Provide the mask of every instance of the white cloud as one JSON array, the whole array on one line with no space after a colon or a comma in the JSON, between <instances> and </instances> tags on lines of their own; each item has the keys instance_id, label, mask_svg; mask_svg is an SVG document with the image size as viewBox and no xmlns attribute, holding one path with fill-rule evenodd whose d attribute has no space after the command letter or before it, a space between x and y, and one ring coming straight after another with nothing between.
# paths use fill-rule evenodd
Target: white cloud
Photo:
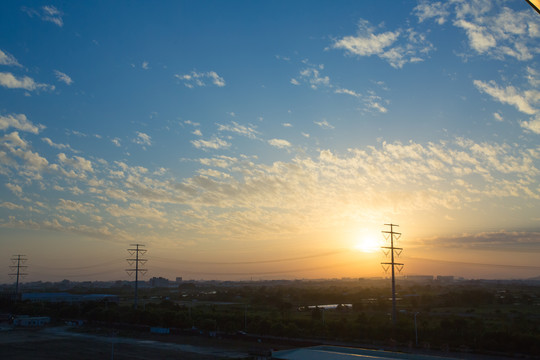
<instances>
[{"instance_id":1,"label":"white cloud","mask_svg":"<svg viewBox=\"0 0 540 360\"><path fill-rule=\"evenodd\" d=\"M22 187L16 184L7 183L6 186L6 187L14 193L18 195L21 195L23 192Z\"/></svg>"},{"instance_id":2,"label":"white cloud","mask_svg":"<svg viewBox=\"0 0 540 360\"><path fill-rule=\"evenodd\" d=\"M360 20L358 24L358 29L357 36L346 36L335 41L332 45L333 48L345 50L349 55L364 56L370 56L375 55L387 61L393 68L401 68L407 63L412 63L422 61L424 56L428 53L433 50L433 45L426 39L425 35L418 33L411 28L403 30L389 31L376 34L376 29L366 20Z\"/></svg>"},{"instance_id":3,"label":"white cloud","mask_svg":"<svg viewBox=\"0 0 540 360\"><path fill-rule=\"evenodd\" d=\"M93 172L94 170L91 161L88 160L78 156L74 156L73 158L68 158L64 153L60 153L57 155L60 162L72 166L74 169L85 172Z\"/></svg>"},{"instance_id":4,"label":"white cloud","mask_svg":"<svg viewBox=\"0 0 540 360\"><path fill-rule=\"evenodd\" d=\"M277 60L281 60L289 62L291 60L290 57L283 56L279 55L275 55L275 57Z\"/></svg>"},{"instance_id":5,"label":"white cloud","mask_svg":"<svg viewBox=\"0 0 540 360\"><path fill-rule=\"evenodd\" d=\"M185 122L184 120L184 123L189 125L196 126L194 127L200 126L200 123L194 122L190 120L186 120Z\"/></svg>"},{"instance_id":6,"label":"white cloud","mask_svg":"<svg viewBox=\"0 0 540 360\"><path fill-rule=\"evenodd\" d=\"M293 125L289 123L282 123L282 126L285 127L292 127Z\"/></svg>"},{"instance_id":7,"label":"white cloud","mask_svg":"<svg viewBox=\"0 0 540 360\"><path fill-rule=\"evenodd\" d=\"M435 21L440 25L444 24L449 14L446 4L439 2L433 2L424 0L417 5L414 9L415 13L419 19L419 22L422 22L427 19L433 18L437 19Z\"/></svg>"},{"instance_id":8,"label":"white cloud","mask_svg":"<svg viewBox=\"0 0 540 360\"><path fill-rule=\"evenodd\" d=\"M539 114L534 118L533 118L529 121L523 121L520 123L521 127L522 127L527 130L537 134L540 134L540 114Z\"/></svg>"},{"instance_id":9,"label":"white cloud","mask_svg":"<svg viewBox=\"0 0 540 360\"><path fill-rule=\"evenodd\" d=\"M217 124L218 126L218 131L226 131L233 132L252 139L255 139L259 133L260 132L256 131L254 126L252 125L247 125L249 126L238 124L237 122L233 121L232 120L231 124L224 125L222 124Z\"/></svg>"},{"instance_id":10,"label":"white cloud","mask_svg":"<svg viewBox=\"0 0 540 360\"><path fill-rule=\"evenodd\" d=\"M338 94L344 94L349 95L355 97L361 97L361 95L352 90L341 88L337 89L334 92Z\"/></svg>"},{"instance_id":11,"label":"white cloud","mask_svg":"<svg viewBox=\"0 0 540 360\"><path fill-rule=\"evenodd\" d=\"M444 24L446 18L450 17L450 10L454 10L452 24L456 27L464 30L469 42L469 46L475 53L492 57L500 60L509 56L521 61L533 59L535 53L540 53L535 38L540 37L540 27L537 20L537 15L529 9L522 11L515 11L504 6L504 2L497 2L482 0L472 0L470 1L454 1L434 3L423 1L415 8L415 12L420 22L433 18L440 25Z\"/></svg>"},{"instance_id":12,"label":"white cloud","mask_svg":"<svg viewBox=\"0 0 540 360\"><path fill-rule=\"evenodd\" d=\"M375 93L370 91L364 98L364 102L368 108L376 110L382 113L386 113L388 111L386 107L382 104L383 101L381 97L377 96Z\"/></svg>"},{"instance_id":13,"label":"white cloud","mask_svg":"<svg viewBox=\"0 0 540 360\"><path fill-rule=\"evenodd\" d=\"M72 81L71 77L64 73L57 70L54 70L54 72L58 80L59 81L63 82L68 85L70 85L73 83L73 79Z\"/></svg>"},{"instance_id":14,"label":"white cloud","mask_svg":"<svg viewBox=\"0 0 540 360\"><path fill-rule=\"evenodd\" d=\"M215 150L224 148L228 148L231 144L226 141L221 139L216 137L216 138L209 140L192 140L191 142L196 148L205 150L206 149L211 149Z\"/></svg>"},{"instance_id":15,"label":"white cloud","mask_svg":"<svg viewBox=\"0 0 540 360\"><path fill-rule=\"evenodd\" d=\"M530 67L527 67L527 73L526 78L528 81L529 85L533 87L534 88L536 88L540 87L540 74L534 69Z\"/></svg>"},{"instance_id":16,"label":"white cloud","mask_svg":"<svg viewBox=\"0 0 540 360\"><path fill-rule=\"evenodd\" d=\"M24 89L30 91L39 90L43 89L44 90L53 90L56 88L52 85L37 83L31 78L27 76L23 76L22 78L18 78L11 73L7 72L0 72L0 85L12 89Z\"/></svg>"},{"instance_id":17,"label":"white cloud","mask_svg":"<svg viewBox=\"0 0 540 360\"><path fill-rule=\"evenodd\" d=\"M119 138L115 138L110 141L116 146L119 147L121 147L121 143Z\"/></svg>"},{"instance_id":18,"label":"white cloud","mask_svg":"<svg viewBox=\"0 0 540 360\"><path fill-rule=\"evenodd\" d=\"M300 85L301 82L308 84L311 88L315 90L322 87L329 89L335 88L334 93L339 94L343 94L355 97L361 100L365 105L368 110L376 110L383 113L388 112L387 108L383 105L383 101L381 97L375 95L373 91L369 91L366 95L361 94L353 90L337 87L331 83L329 76L322 76L320 71L324 70L324 65L313 65L308 63L308 59L302 62L309 65L309 67L302 69L299 76L291 82L296 85ZM380 86L382 84L376 84ZM291 113L290 109L288 112ZM382 83L383 87L384 83Z\"/></svg>"},{"instance_id":19,"label":"white cloud","mask_svg":"<svg viewBox=\"0 0 540 360\"><path fill-rule=\"evenodd\" d=\"M334 129L334 126L329 123L327 123L329 122L325 119L322 120L317 122L318 121L313 122L322 128L327 129Z\"/></svg>"},{"instance_id":20,"label":"white cloud","mask_svg":"<svg viewBox=\"0 0 540 360\"><path fill-rule=\"evenodd\" d=\"M124 191L119 189L105 189L105 193L108 197L113 199L122 201L123 202L127 202L129 197L128 198L128 194Z\"/></svg>"},{"instance_id":21,"label":"white cloud","mask_svg":"<svg viewBox=\"0 0 540 360\"><path fill-rule=\"evenodd\" d=\"M77 202L72 200L68 200L61 198L59 201L58 205L55 207L59 210L67 211L71 212L90 213L95 211L95 207L93 204L89 203Z\"/></svg>"},{"instance_id":22,"label":"white cloud","mask_svg":"<svg viewBox=\"0 0 540 360\"><path fill-rule=\"evenodd\" d=\"M71 218L61 215L57 214L56 217L61 221L65 223L74 223L74 219L73 221Z\"/></svg>"},{"instance_id":23,"label":"white cloud","mask_svg":"<svg viewBox=\"0 0 540 360\"><path fill-rule=\"evenodd\" d=\"M226 84L224 79L218 75L215 71L211 71L202 73L194 71L190 72L192 73L186 74L175 74L174 76L178 79L183 82L186 87L191 88L196 87L194 86L201 87L206 86L206 81L210 81L214 85L220 87L224 87Z\"/></svg>"},{"instance_id":24,"label":"white cloud","mask_svg":"<svg viewBox=\"0 0 540 360\"><path fill-rule=\"evenodd\" d=\"M152 145L150 136L146 134L141 132L137 132L137 136L133 141L138 144L140 145L147 146L145 145L150 146Z\"/></svg>"},{"instance_id":25,"label":"white cloud","mask_svg":"<svg viewBox=\"0 0 540 360\"><path fill-rule=\"evenodd\" d=\"M347 36L334 42L333 48L344 49L352 54L360 56L368 56L381 54L390 46L395 43L399 36L399 32L390 32L390 31L376 35L374 33L375 29L371 26L367 20L360 20L358 26L358 36Z\"/></svg>"},{"instance_id":26,"label":"white cloud","mask_svg":"<svg viewBox=\"0 0 540 360\"><path fill-rule=\"evenodd\" d=\"M21 166L27 170L35 172L47 168L48 164L48 160L36 153L28 149L28 144L20 137L18 132L13 132L0 138L0 147L4 147L9 153L11 155L22 160L23 162ZM3 162L13 162L8 157L7 159L8 153L3 153L4 157ZM38 179L41 176L36 175Z\"/></svg>"},{"instance_id":27,"label":"white cloud","mask_svg":"<svg viewBox=\"0 0 540 360\"><path fill-rule=\"evenodd\" d=\"M141 65L142 69L147 70L149 69L149 63L147 61L143 61Z\"/></svg>"},{"instance_id":28,"label":"white cloud","mask_svg":"<svg viewBox=\"0 0 540 360\"><path fill-rule=\"evenodd\" d=\"M3 207L12 210L23 210L24 208L23 206L9 202L2 202L1 204L0 202L0 207Z\"/></svg>"},{"instance_id":29,"label":"white cloud","mask_svg":"<svg viewBox=\"0 0 540 360\"><path fill-rule=\"evenodd\" d=\"M273 146L279 148L287 148L291 146L290 142L286 140L282 139L272 139L268 140L268 143Z\"/></svg>"},{"instance_id":30,"label":"white cloud","mask_svg":"<svg viewBox=\"0 0 540 360\"><path fill-rule=\"evenodd\" d=\"M67 132L77 136L80 137L87 137L88 135L79 131L75 130L67 130Z\"/></svg>"},{"instance_id":31,"label":"white cloud","mask_svg":"<svg viewBox=\"0 0 540 360\"><path fill-rule=\"evenodd\" d=\"M192 134L196 135L197 136L202 136L202 133L200 129L197 129L193 131Z\"/></svg>"},{"instance_id":32,"label":"white cloud","mask_svg":"<svg viewBox=\"0 0 540 360\"><path fill-rule=\"evenodd\" d=\"M386 113L388 111L387 108L386 108L378 102L374 101L369 103L369 107L370 107L382 113Z\"/></svg>"},{"instance_id":33,"label":"white cloud","mask_svg":"<svg viewBox=\"0 0 540 360\"><path fill-rule=\"evenodd\" d=\"M368 91L368 93L364 95L358 93L352 90L347 89L343 88L339 88L334 91L337 94L343 94L355 97L361 99L367 108L368 109L373 109L379 111L377 112L385 113L389 110L381 103L383 102L382 98L378 96L372 91Z\"/></svg>"},{"instance_id":34,"label":"white cloud","mask_svg":"<svg viewBox=\"0 0 540 360\"><path fill-rule=\"evenodd\" d=\"M26 115L22 114L9 114L11 115L4 116L0 115L0 130L6 130L11 127L23 131L29 132L35 134L37 134L46 127L40 124L35 125L27 119Z\"/></svg>"},{"instance_id":35,"label":"white cloud","mask_svg":"<svg viewBox=\"0 0 540 360\"><path fill-rule=\"evenodd\" d=\"M461 19L454 22L454 26L460 27L466 31L470 42L470 46L479 53L481 54L492 48L496 46L496 40L492 33L489 30L489 29L483 26L469 22L463 19Z\"/></svg>"},{"instance_id":36,"label":"white cloud","mask_svg":"<svg viewBox=\"0 0 540 360\"><path fill-rule=\"evenodd\" d=\"M167 222L164 212L158 210L147 205L135 204L130 204L130 206L126 208L123 208L115 204L112 204L106 209L112 216L117 217L129 217L135 219L141 219L152 220L160 222Z\"/></svg>"},{"instance_id":37,"label":"white cloud","mask_svg":"<svg viewBox=\"0 0 540 360\"><path fill-rule=\"evenodd\" d=\"M42 7L38 10L32 8L22 7L22 10L28 14L28 16L33 17L35 16L41 19L41 20L53 23L60 27L64 26L63 25L63 13L55 7L51 5L47 5Z\"/></svg>"},{"instance_id":38,"label":"white cloud","mask_svg":"<svg viewBox=\"0 0 540 360\"><path fill-rule=\"evenodd\" d=\"M60 27L64 26L63 25L62 15L63 15L61 11L60 11L55 7L51 5L47 5L42 7L43 15L42 19L46 21L49 21L54 23Z\"/></svg>"},{"instance_id":39,"label":"white cloud","mask_svg":"<svg viewBox=\"0 0 540 360\"><path fill-rule=\"evenodd\" d=\"M168 170L166 168L162 167L160 168L159 168L152 173L155 175L162 176L166 173L167 173Z\"/></svg>"},{"instance_id":40,"label":"white cloud","mask_svg":"<svg viewBox=\"0 0 540 360\"><path fill-rule=\"evenodd\" d=\"M0 48L0 65L15 66L17 66L21 67L21 66L15 58L15 57L8 53L3 51Z\"/></svg>"},{"instance_id":41,"label":"white cloud","mask_svg":"<svg viewBox=\"0 0 540 360\"><path fill-rule=\"evenodd\" d=\"M211 166L223 168L227 168L234 164L238 162L238 160L239 159L222 155L212 158L202 158L198 160L200 163L206 166Z\"/></svg>"},{"instance_id":42,"label":"white cloud","mask_svg":"<svg viewBox=\"0 0 540 360\"><path fill-rule=\"evenodd\" d=\"M212 71L211 71L207 73L210 78L212 79L212 83L217 86L220 87L221 87L225 86L225 82L223 78L219 76L216 72Z\"/></svg>"},{"instance_id":43,"label":"white cloud","mask_svg":"<svg viewBox=\"0 0 540 360\"><path fill-rule=\"evenodd\" d=\"M309 84L312 89L316 89L322 86L327 87L331 87L330 80L329 76L321 76L320 71L324 69L324 65L320 65L316 66L311 66L300 71L299 79L292 79L291 83L295 85L299 85L301 80L306 83Z\"/></svg>"},{"instance_id":44,"label":"white cloud","mask_svg":"<svg viewBox=\"0 0 540 360\"><path fill-rule=\"evenodd\" d=\"M539 92L537 91L521 92L513 86L500 87L493 81L486 82L479 80L474 80L474 85L481 91L490 95L500 102L515 106L520 111L530 115L535 114L537 110L529 103L532 101L538 101Z\"/></svg>"},{"instance_id":45,"label":"white cloud","mask_svg":"<svg viewBox=\"0 0 540 360\"><path fill-rule=\"evenodd\" d=\"M28 145L19 135L19 133L15 131L9 134L4 135L2 138L2 143L0 143L0 145L6 146L8 148L12 150L18 148L25 149L29 146Z\"/></svg>"},{"instance_id":46,"label":"white cloud","mask_svg":"<svg viewBox=\"0 0 540 360\"><path fill-rule=\"evenodd\" d=\"M50 146L57 149L68 149L73 150L70 145L64 144L60 144L54 143L51 139L47 138L42 138L42 140Z\"/></svg>"},{"instance_id":47,"label":"white cloud","mask_svg":"<svg viewBox=\"0 0 540 360\"><path fill-rule=\"evenodd\" d=\"M198 172L201 175L209 177L220 178L229 178L230 176L229 174L219 171L212 169L199 169Z\"/></svg>"},{"instance_id":48,"label":"white cloud","mask_svg":"<svg viewBox=\"0 0 540 360\"><path fill-rule=\"evenodd\" d=\"M496 112L493 115L495 120L499 122L505 121L504 120L501 114Z\"/></svg>"}]
</instances>

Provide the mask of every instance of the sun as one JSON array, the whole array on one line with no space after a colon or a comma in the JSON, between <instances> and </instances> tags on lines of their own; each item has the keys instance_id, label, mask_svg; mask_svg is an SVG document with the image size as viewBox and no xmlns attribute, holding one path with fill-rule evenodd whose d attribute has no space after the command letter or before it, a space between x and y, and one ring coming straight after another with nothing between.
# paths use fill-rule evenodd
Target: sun
<instances>
[{"instance_id":1,"label":"sun","mask_svg":"<svg viewBox=\"0 0 540 360\"><path fill-rule=\"evenodd\" d=\"M359 240L354 246L355 249L362 252L367 253L372 253L376 252L380 250L380 244L378 240L374 237L370 236L362 236Z\"/></svg>"}]
</instances>

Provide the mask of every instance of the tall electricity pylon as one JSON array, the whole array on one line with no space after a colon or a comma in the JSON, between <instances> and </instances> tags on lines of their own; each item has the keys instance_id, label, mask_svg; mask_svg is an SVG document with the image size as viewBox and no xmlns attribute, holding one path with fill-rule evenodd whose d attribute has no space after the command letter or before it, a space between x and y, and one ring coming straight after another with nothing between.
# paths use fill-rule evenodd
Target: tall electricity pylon
<instances>
[{"instance_id":1,"label":"tall electricity pylon","mask_svg":"<svg viewBox=\"0 0 540 360\"><path fill-rule=\"evenodd\" d=\"M393 224L383 224L386 226L390 226L390 231L382 231L386 241L390 240L390 246L385 246L381 247L386 256L391 255L391 262L382 262L381 264L386 272L391 266L392 280L392 320L394 327L396 324L396 303L395 280L395 267L400 272L404 265L403 263L399 263L395 262L395 257L399 257L403 249L394 246L394 241L398 241L401 236L401 233L394 232L392 228L400 226Z\"/></svg>"},{"instance_id":2,"label":"tall electricity pylon","mask_svg":"<svg viewBox=\"0 0 540 360\"><path fill-rule=\"evenodd\" d=\"M27 268L27 266L23 265L27 260L26 256L18 254L19 255L13 255L11 259L11 260L14 265L9 266L10 270L14 272L9 274L11 276L16 276L15 294L16 298L18 298L19 288L19 281L20 277L22 277L28 275L28 274L24 272Z\"/></svg>"},{"instance_id":3,"label":"tall electricity pylon","mask_svg":"<svg viewBox=\"0 0 540 360\"><path fill-rule=\"evenodd\" d=\"M145 246L141 244L130 244L135 248L129 248L127 250L133 258L126 259L129 265L131 266L135 265L135 268L127 269L126 268L126 272L131 276L135 272L135 289L134 308L137 309L138 303L138 277L139 271L143 276L147 271L147 269L143 269L139 267L140 263L143 267L147 260L148 259L141 259L138 254L143 255L148 251L140 248Z\"/></svg>"}]
</instances>

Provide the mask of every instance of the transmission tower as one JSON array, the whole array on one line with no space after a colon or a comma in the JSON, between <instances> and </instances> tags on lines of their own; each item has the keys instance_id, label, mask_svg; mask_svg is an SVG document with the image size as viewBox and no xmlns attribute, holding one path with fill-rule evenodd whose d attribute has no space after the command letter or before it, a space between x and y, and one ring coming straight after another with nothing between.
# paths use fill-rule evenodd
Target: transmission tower
<instances>
[{"instance_id":1,"label":"transmission tower","mask_svg":"<svg viewBox=\"0 0 540 360\"><path fill-rule=\"evenodd\" d=\"M27 266L23 265L27 260L26 255L22 255L18 254L19 255L13 255L11 259L11 260L14 265L9 266L9 267L12 272L13 273L9 273L9 276L16 276L15 293L15 297L18 298L19 290L19 279L24 276L28 275L29 274L25 273Z\"/></svg>"},{"instance_id":2,"label":"transmission tower","mask_svg":"<svg viewBox=\"0 0 540 360\"><path fill-rule=\"evenodd\" d=\"M396 303L395 280L395 269L396 267L400 273L404 265L405 264L395 262L395 257L399 257L403 249L394 246L394 241L398 241L401 236L401 233L394 232L392 228L400 226L393 224L383 224L386 226L390 226L390 231L382 231L386 241L390 241L390 246L385 246L381 247L387 257L390 253L391 262L382 262L381 264L386 272L391 266L392 282L392 320L394 327L396 324Z\"/></svg>"},{"instance_id":3,"label":"transmission tower","mask_svg":"<svg viewBox=\"0 0 540 360\"><path fill-rule=\"evenodd\" d=\"M135 272L135 287L134 308L137 309L138 303L138 276L140 272L143 276L147 271L147 269L140 268L139 265L144 266L147 261L147 259L140 258L139 254L140 255L144 255L148 250L141 248L145 246L141 244L131 244L132 248L126 249L130 254L132 258L126 259L129 265L135 268L126 269L126 271L130 277Z\"/></svg>"}]
</instances>

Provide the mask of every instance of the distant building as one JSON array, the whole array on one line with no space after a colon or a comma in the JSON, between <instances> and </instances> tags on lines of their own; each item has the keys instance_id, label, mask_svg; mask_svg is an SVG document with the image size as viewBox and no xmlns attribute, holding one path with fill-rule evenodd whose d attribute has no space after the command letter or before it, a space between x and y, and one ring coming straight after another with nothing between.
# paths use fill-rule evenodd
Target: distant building
<instances>
[{"instance_id":1,"label":"distant building","mask_svg":"<svg viewBox=\"0 0 540 360\"><path fill-rule=\"evenodd\" d=\"M178 284L182 283L183 279L182 277L176 277L176 281L174 281Z\"/></svg>"},{"instance_id":2,"label":"distant building","mask_svg":"<svg viewBox=\"0 0 540 360\"><path fill-rule=\"evenodd\" d=\"M438 275L437 277L437 281L442 282L453 282L454 280L454 276L444 276Z\"/></svg>"},{"instance_id":3,"label":"distant building","mask_svg":"<svg viewBox=\"0 0 540 360\"><path fill-rule=\"evenodd\" d=\"M409 275L405 277L406 280L418 282L429 282L434 280L434 279L433 275Z\"/></svg>"},{"instance_id":4,"label":"distant building","mask_svg":"<svg viewBox=\"0 0 540 360\"><path fill-rule=\"evenodd\" d=\"M168 287L170 283L169 279L168 279L161 277L154 277L149 280L149 283L151 287Z\"/></svg>"}]
</instances>

